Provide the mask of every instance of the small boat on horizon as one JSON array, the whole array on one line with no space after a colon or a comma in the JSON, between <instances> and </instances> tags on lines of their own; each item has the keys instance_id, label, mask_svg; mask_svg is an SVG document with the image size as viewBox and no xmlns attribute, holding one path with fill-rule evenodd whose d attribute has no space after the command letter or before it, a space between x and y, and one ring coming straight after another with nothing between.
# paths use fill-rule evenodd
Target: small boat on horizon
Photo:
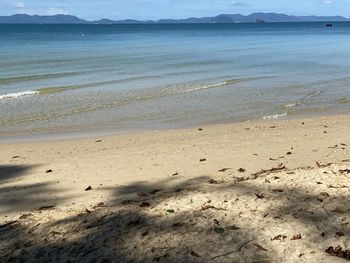
<instances>
[{"instance_id":1,"label":"small boat on horizon","mask_svg":"<svg viewBox=\"0 0 350 263\"><path fill-rule=\"evenodd\" d=\"M329 23L328 23L324 26L329 27L333 27L333 24Z\"/></svg>"}]
</instances>

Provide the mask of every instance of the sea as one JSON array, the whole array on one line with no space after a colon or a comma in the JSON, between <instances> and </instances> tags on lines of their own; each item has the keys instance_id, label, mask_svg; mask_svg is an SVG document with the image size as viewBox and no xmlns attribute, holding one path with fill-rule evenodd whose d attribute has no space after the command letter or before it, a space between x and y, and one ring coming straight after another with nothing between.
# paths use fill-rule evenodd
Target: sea
<instances>
[{"instance_id":1,"label":"sea","mask_svg":"<svg viewBox=\"0 0 350 263\"><path fill-rule=\"evenodd\" d=\"M0 140L11 138L42 138L46 136L81 136L102 133L119 133L144 130L176 129L218 123L295 118L310 116L345 114L350 113L350 22L334 22L332 27L325 27L326 22L304 23L187 24L64 25L0 25Z\"/></svg>"}]
</instances>

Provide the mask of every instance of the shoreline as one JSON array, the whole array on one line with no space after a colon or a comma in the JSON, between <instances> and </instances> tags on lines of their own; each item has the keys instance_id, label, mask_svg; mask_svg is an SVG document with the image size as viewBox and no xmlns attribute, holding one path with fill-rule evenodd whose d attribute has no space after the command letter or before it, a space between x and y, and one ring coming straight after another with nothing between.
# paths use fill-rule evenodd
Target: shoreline
<instances>
[{"instance_id":1,"label":"shoreline","mask_svg":"<svg viewBox=\"0 0 350 263\"><path fill-rule=\"evenodd\" d=\"M0 255L7 259L16 258L31 262L40 259L49 261L62 256L80 262L117 257L123 262L151 262L159 258L168 258L172 262L211 262L211 258L219 257L217 262L250 262L261 258L269 262L295 262L299 260L310 262L338 262L336 257L331 257L323 252L330 246L348 248L350 230L346 223L350 214L346 204L350 187L348 183L350 163L350 116L332 116L318 118L208 125L195 128L119 135L69 140L0 144L0 230L6 241L0 244ZM238 252L228 256L221 256L250 240L254 240ZM84 253L76 254L75 249ZM158 252L157 247L165 247ZM120 249L115 250L116 243Z\"/></svg>"},{"instance_id":2,"label":"shoreline","mask_svg":"<svg viewBox=\"0 0 350 263\"><path fill-rule=\"evenodd\" d=\"M155 129L151 128L152 124L137 128L119 128L110 126L96 129L91 127L80 127L73 129L68 129L60 128L58 132L47 131L41 132L27 132L9 136L8 133L0 138L0 144L26 143L35 142L62 141L70 140L91 139L99 137L103 137L127 135L134 135L142 133L170 131L178 131L210 126L223 125L236 125L248 123L267 123L302 120L311 120L315 119L345 117L350 115L349 111L342 110L342 111L317 112L307 112L302 114L292 115L288 115L276 118L257 117L252 119L244 118L243 117L234 119L217 121L212 121L197 123L184 122L171 125L172 124L158 123L156 124L157 128Z\"/></svg>"}]
</instances>

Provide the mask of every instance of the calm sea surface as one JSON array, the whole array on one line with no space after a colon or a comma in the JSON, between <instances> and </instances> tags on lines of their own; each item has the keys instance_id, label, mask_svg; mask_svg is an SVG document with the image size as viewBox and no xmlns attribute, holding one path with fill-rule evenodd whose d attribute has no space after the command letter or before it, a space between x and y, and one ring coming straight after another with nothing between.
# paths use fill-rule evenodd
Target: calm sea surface
<instances>
[{"instance_id":1,"label":"calm sea surface","mask_svg":"<svg viewBox=\"0 0 350 263\"><path fill-rule=\"evenodd\" d=\"M185 127L207 123L226 122L245 120L284 118L316 114L320 115L350 112L350 23L337 22L330 29L323 23L213 24L157 25L0 25L0 139L16 136L38 135L73 132L120 131Z\"/></svg>"}]
</instances>

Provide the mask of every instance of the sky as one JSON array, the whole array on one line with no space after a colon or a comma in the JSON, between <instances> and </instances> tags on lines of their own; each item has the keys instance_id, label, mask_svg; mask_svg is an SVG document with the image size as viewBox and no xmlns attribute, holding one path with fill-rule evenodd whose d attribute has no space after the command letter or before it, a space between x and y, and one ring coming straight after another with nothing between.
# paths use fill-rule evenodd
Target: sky
<instances>
[{"instance_id":1,"label":"sky","mask_svg":"<svg viewBox=\"0 0 350 263\"><path fill-rule=\"evenodd\" d=\"M66 14L75 15L82 18L91 20L104 18L115 19L122 19L131 18L144 20L166 18L181 18L194 17L213 16L224 13L229 14L238 13L246 15L255 12L275 12L293 15L340 15L350 17L350 0L236 0L136 0L0 0L0 15L9 15L21 13L44 15Z\"/></svg>"}]
</instances>

